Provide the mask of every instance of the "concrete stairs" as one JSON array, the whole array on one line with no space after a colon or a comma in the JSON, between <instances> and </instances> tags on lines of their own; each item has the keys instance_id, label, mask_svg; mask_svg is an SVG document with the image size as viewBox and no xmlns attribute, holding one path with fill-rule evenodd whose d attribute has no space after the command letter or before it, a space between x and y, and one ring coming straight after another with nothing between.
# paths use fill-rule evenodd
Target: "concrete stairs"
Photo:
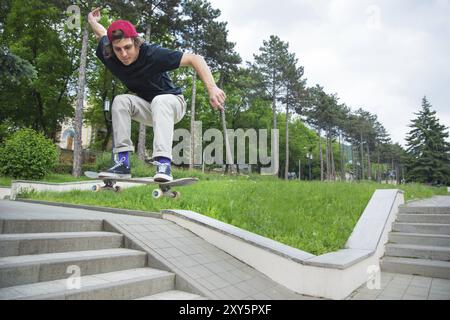
<instances>
[{"instance_id":1,"label":"concrete stairs","mask_svg":"<svg viewBox=\"0 0 450 320\"><path fill-rule=\"evenodd\" d=\"M392 231L389 235L389 241L386 245L385 255L381 261L381 270L387 272L417 275L431 277L450 279L450 207L438 207L400 206L397 219L392 226Z\"/></svg>"},{"instance_id":2,"label":"concrete stairs","mask_svg":"<svg viewBox=\"0 0 450 320\"><path fill-rule=\"evenodd\" d=\"M104 299L132 299L155 300L163 299L178 300L205 299L198 295L176 290L175 285L175 274L166 271L148 267L147 252L123 248L124 240L122 234L103 231L103 220L0 220L0 299L56 299L60 300L71 299L95 300Z\"/></svg>"}]
</instances>

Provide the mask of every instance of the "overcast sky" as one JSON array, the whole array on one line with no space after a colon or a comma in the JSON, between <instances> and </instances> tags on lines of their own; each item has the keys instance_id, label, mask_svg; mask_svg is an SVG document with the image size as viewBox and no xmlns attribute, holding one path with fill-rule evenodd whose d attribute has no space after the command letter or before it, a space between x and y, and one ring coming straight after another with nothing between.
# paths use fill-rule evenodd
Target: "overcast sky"
<instances>
[{"instance_id":1,"label":"overcast sky","mask_svg":"<svg viewBox=\"0 0 450 320\"><path fill-rule=\"evenodd\" d=\"M443 125L450 126L450 0L331 0L210 0L213 7L221 10L222 14L219 20L228 22L229 40L236 43L236 50L244 61L253 61L253 54L257 53L263 41L273 34L290 43L290 51L296 54L300 65L304 66L308 86L321 85L327 93L337 93L341 103L345 103L354 110L360 107L375 114L388 131L393 141L404 145L406 133L410 130L407 126L421 106L422 97L426 95Z\"/></svg>"}]
</instances>

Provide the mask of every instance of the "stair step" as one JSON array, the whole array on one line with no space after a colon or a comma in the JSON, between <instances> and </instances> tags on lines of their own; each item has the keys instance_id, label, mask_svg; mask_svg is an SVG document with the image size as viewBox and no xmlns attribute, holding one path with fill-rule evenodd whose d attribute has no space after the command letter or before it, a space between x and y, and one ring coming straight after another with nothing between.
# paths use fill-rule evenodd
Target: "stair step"
<instances>
[{"instance_id":1,"label":"stair step","mask_svg":"<svg viewBox=\"0 0 450 320\"><path fill-rule=\"evenodd\" d=\"M397 244L388 243L386 246L386 256L397 257L416 258L425 259L446 261L450 261L450 247L432 246L415 245L407 244Z\"/></svg>"},{"instance_id":2,"label":"stair step","mask_svg":"<svg viewBox=\"0 0 450 320\"><path fill-rule=\"evenodd\" d=\"M403 205L399 206L399 213L406 213L417 214L415 213L422 214L450 214L450 207L429 206L406 206Z\"/></svg>"},{"instance_id":3,"label":"stair step","mask_svg":"<svg viewBox=\"0 0 450 320\"><path fill-rule=\"evenodd\" d=\"M39 233L62 232L79 232L102 231L103 225L103 220L76 220L62 219L58 220L34 219L6 219L2 221L3 228L0 228L0 233L6 234L19 233Z\"/></svg>"},{"instance_id":4,"label":"stair step","mask_svg":"<svg viewBox=\"0 0 450 320\"><path fill-rule=\"evenodd\" d=\"M397 222L418 223L424 223L445 224L450 224L450 215L444 214L398 214L397 217Z\"/></svg>"},{"instance_id":5,"label":"stair step","mask_svg":"<svg viewBox=\"0 0 450 320\"><path fill-rule=\"evenodd\" d=\"M123 235L117 233L105 232L55 232L53 233L35 233L13 234L0 234L0 257L49 253L73 251L93 250L122 247Z\"/></svg>"},{"instance_id":6,"label":"stair step","mask_svg":"<svg viewBox=\"0 0 450 320\"><path fill-rule=\"evenodd\" d=\"M444 224L422 223L410 223L394 222L392 229L394 231L408 233L434 234L450 235L450 224Z\"/></svg>"},{"instance_id":7,"label":"stair step","mask_svg":"<svg viewBox=\"0 0 450 320\"><path fill-rule=\"evenodd\" d=\"M169 291L163 292L148 296L142 297L135 299L136 300L203 300L207 299L199 295L186 292L177 290L171 290Z\"/></svg>"},{"instance_id":8,"label":"stair step","mask_svg":"<svg viewBox=\"0 0 450 320\"><path fill-rule=\"evenodd\" d=\"M386 256L381 259L381 270L387 272L416 275L429 277L450 279L450 262L446 261L433 260L423 259L405 258L395 257L386 257Z\"/></svg>"},{"instance_id":9,"label":"stair step","mask_svg":"<svg viewBox=\"0 0 450 320\"><path fill-rule=\"evenodd\" d=\"M79 275L89 275L143 267L145 266L147 254L141 251L121 248L110 249L79 251L33 255L17 256L6 257L0 258L0 288L40 282L68 278L74 274L74 266Z\"/></svg>"},{"instance_id":10,"label":"stair step","mask_svg":"<svg viewBox=\"0 0 450 320\"><path fill-rule=\"evenodd\" d=\"M54 300L125 300L134 299L151 295L174 289L175 277L173 273L151 268L139 268L100 274L83 276L80 279L80 289L69 287L75 284L73 279L64 279L4 288L0 289L0 299L5 300L16 299L39 300L53 299Z\"/></svg>"},{"instance_id":11,"label":"stair step","mask_svg":"<svg viewBox=\"0 0 450 320\"><path fill-rule=\"evenodd\" d=\"M410 233L394 232L389 232L389 242L394 243L407 244L428 245L433 246L437 246L450 247L450 235L422 234Z\"/></svg>"}]
</instances>

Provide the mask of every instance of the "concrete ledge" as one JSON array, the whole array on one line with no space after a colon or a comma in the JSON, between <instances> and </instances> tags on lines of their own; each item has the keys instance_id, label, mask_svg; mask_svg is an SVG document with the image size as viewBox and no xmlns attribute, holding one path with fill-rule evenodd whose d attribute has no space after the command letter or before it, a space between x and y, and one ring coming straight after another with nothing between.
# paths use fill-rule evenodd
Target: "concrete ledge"
<instances>
[{"instance_id":1,"label":"concrete ledge","mask_svg":"<svg viewBox=\"0 0 450 320\"><path fill-rule=\"evenodd\" d=\"M20 193L26 191L31 191L33 190L38 192L43 191L60 191L83 190L92 190L92 186L99 184L103 184L103 180L90 180L77 182L59 183L41 182L37 181L17 180L13 180L12 183L10 197L11 200L15 200ZM141 183L118 182L117 184L123 188L136 187L134 186L142 185Z\"/></svg>"},{"instance_id":2,"label":"concrete ledge","mask_svg":"<svg viewBox=\"0 0 450 320\"><path fill-rule=\"evenodd\" d=\"M7 187L0 187L0 200L5 199L9 199L11 191L11 188Z\"/></svg>"},{"instance_id":3,"label":"concrete ledge","mask_svg":"<svg viewBox=\"0 0 450 320\"><path fill-rule=\"evenodd\" d=\"M343 249L335 252L327 253L310 259L304 262L308 265L326 268L338 269L342 270L346 269L355 264L369 257L373 254L373 251L368 250L348 249Z\"/></svg>"},{"instance_id":4,"label":"concrete ledge","mask_svg":"<svg viewBox=\"0 0 450 320\"><path fill-rule=\"evenodd\" d=\"M403 191L395 190L376 190L359 220L344 249L318 256L303 251L260 236L244 230L191 211L183 210L162 210L163 218L174 222L198 235L219 248L248 264L277 282L294 291L301 294L334 299L344 299L356 289L370 280L374 275L379 273L379 258L384 255L384 245L387 241L391 226L398 212L398 206L404 202Z\"/></svg>"},{"instance_id":5,"label":"concrete ledge","mask_svg":"<svg viewBox=\"0 0 450 320\"><path fill-rule=\"evenodd\" d=\"M345 248L351 249L368 250L375 252L382 239L383 233L387 226L390 229L396 215L390 218L389 213L393 210L398 211L398 206L404 203L403 196L403 191L395 189L382 189L380 190L376 190L365 209L363 214L358 221L354 229L345 246ZM401 199L396 199L397 194L401 194Z\"/></svg>"}]
</instances>

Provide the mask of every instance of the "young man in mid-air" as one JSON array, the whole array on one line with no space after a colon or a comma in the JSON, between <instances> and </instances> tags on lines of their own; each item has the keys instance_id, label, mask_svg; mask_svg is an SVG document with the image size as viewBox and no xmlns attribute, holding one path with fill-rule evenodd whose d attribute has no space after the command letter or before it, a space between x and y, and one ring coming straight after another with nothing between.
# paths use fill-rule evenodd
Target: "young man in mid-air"
<instances>
[{"instance_id":1,"label":"young man in mid-air","mask_svg":"<svg viewBox=\"0 0 450 320\"><path fill-rule=\"evenodd\" d=\"M113 150L118 156L118 160L110 169L98 175L116 178L131 178L129 154L135 150L131 139L131 119L153 127L154 132L153 151L152 157L157 166L154 181L163 182L174 180L171 173L172 145L174 125L182 119L186 112L186 104L180 88L174 86L167 72L183 66L193 67L207 88L211 104L214 109L223 110L223 105L226 97L224 92L216 85L210 70L202 56L171 50L146 42L138 35L134 26L129 21L119 20L112 23L107 30L99 23L100 17L100 7L89 13L88 20L99 42L96 55L109 70L123 82L128 89L137 95L127 94L115 96L112 106L112 118L115 144Z\"/></svg>"}]
</instances>

